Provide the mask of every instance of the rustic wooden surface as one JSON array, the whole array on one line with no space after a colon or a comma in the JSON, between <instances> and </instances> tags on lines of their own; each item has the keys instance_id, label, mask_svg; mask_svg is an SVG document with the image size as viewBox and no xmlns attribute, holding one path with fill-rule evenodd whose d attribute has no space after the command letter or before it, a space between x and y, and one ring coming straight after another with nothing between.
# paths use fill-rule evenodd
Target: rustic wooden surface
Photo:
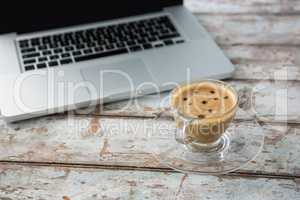
<instances>
[{"instance_id":1,"label":"rustic wooden surface","mask_svg":"<svg viewBox=\"0 0 300 200\"><path fill-rule=\"evenodd\" d=\"M186 175L178 173L164 172L149 172L122 170L85 169L81 168L63 167L37 167L15 166L3 166L0 168L1 178L6 181L1 183L0 190L1 200L10 200L21 199L26 200L37 199L80 200L84 199L93 200L100 200L155 199L164 199L168 200L181 199L193 200L206 199L243 199L247 200L260 199L268 200L279 199L284 200L299 199L299 180L281 179L250 177L228 176L219 177L194 175Z\"/></svg>"},{"instance_id":2,"label":"rustic wooden surface","mask_svg":"<svg viewBox=\"0 0 300 200\"><path fill-rule=\"evenodd\" d=\"M152 119L162 108L160 104L168 93L145 96L130 102L124 101L110 104L92 109L83 109L65 114L61 114L29 120L13 124L8 124L0 120L0 200L31 199L108 199L251 199L300 199L300 149L299 145L300 135L300 2L293 0L186 0L185 5L196 14L199 20L221 47L237 68L233 78L227 81L237 88L241 95L255 94L255 109L266 132L265 144L262 153L245 168L225 176L214 176L186 175L175 172L159 163L150 153L154 144L165 144L163 138L153 136L151 130L142 128L168 123L168 121ZM250 119L254 116L239 111L236 123ZM276 92L287 90L287 96L275 99ZM286 110L283 106L284 102L288 102Z\"/></svg>"}]
</instances>

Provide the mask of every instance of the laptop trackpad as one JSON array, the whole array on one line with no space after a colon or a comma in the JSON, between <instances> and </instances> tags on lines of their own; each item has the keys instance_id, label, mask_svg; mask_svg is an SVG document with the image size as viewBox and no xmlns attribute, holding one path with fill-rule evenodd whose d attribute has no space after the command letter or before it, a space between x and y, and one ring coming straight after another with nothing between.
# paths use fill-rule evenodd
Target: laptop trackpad
<instances>
[{"instance_id":1,"label":"laptop trackpad","mask_svg":"<svg viewBox=\"0 0 300 200\"><path fill-rule=\"evenodd\" d=\"M82 69L81 70L82 75L85 81L89 83L89 89L92 90L97 91L99 97L102 98L112 96L116 96L124 94L134 94L131 92L135 92L135 90L149 90L150 87L154 88L148 83L153 81L153 79L142 59L136 58L128 59L114 63L98 64L97 65ZM144 83L149 82L146 84Z\"/></svg>"}]
</instances>

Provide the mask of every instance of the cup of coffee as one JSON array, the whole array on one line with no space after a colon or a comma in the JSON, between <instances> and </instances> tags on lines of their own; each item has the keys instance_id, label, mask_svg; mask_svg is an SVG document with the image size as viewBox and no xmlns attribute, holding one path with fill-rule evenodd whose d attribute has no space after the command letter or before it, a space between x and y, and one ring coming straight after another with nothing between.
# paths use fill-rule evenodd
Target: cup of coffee
<instances>
[{"instance_id":1,"label":"cup of coffee","mask_svg":"<svg viewBox=\"0 0 300 200\"><path fill-rule=\"evenodd\" d=\"M223 174L237 170L246 165L257 156L263 147L264 139L264 129L257 121L252 109L246 108L239 102L239 98L237 93L233 87L227 83L216 80L204 80L182 85L174 89L167 98L164 99L161 104L164 107L155 119L165 126L155 126L155 133L162 135L164 139L162 143L158 143L152 150L153 155L157 157L161 163L176 170L186 173L217 174ZM249 116L246 120L233 121L238 110ZM252 103L252 95L243 96L243 102Z\"/></svg>"},{"instance_id":2,"label":"cup of coffee","mask_svg":"<svg viewBox=\"0 0 300 200\"><path fill-rule=\"evenodd\" d=\"M192 152L215 151L223 146L223 142L222 137L226 131L235 116L238 105L238 96L234 88L225 82L214 80L205 80L189 84L181 85L173 90L170 95L170 105L176 124L177 129L176 138L177 141L186 145Z\"/></svg>"}]
</instances>

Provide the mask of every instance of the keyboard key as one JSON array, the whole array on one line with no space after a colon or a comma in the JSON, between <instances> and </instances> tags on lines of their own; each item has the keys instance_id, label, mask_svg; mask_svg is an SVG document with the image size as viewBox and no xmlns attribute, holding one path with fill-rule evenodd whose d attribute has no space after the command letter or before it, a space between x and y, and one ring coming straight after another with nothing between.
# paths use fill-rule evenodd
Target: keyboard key
<instances>
[{"instance_id":1,"label":"keyboard key","mask_svg":"<svg viewBox=\"0 0 300 200\"><path fill-rule=\"evenodd\" d=\"M146 49L151 49L152 48L152 44L148 43L147 43L143 45L143 48Z\"/></svg>"},{"instance_id":2,"label":"keyboard key","mask_svg":"<svg viewBox=\"0 0 300 200\"><path fill-rule=\"evenodd\" d=\"M149 42L154 42L158 40L156 37L150 37L148 38Z\"/></svg>"},{"instance_id":3,"label":"keyboard key","mask_svg":"<svg viewBox=\"0 0 300 200\"><path fill-rule=\"evenodd\" d=\"M136 41L140 44L142 44L146 43L146 40L145 39L139 39Z\"/></svg>"},{"instance_id":4,"label":"keyboard key","mask_svg":"<svg viewBox=\"0 0 300 200\"><path fill-rule=\"evenodd\" d=\"M51 57L50 55L50 60L55 60L59 59L59 56L57 55L52 55Z\"/></svg>"},{"instance_id":5,"label":"keyboard key","mask_svg":"<svg viewBox=\"0 0 300 200\"><path fill-rule=\"evenodd\" d=\"M88 43L87 46L90 47L95 47L97 45L94 43Z\"/></svg>"},{"instance_id":6,"label":"keyboard key","mask_svg":"<svg viewBox=\"0 0 300 200\"><path fill-rule=\"evenodd\" d=\"M40 45L40 39L38 38L35 38L31 39L31 44L32 46L36 46Z\"/></svg>"},{"instance_id":7,"label":"keyboard key","mask_svg":"<svg viewBox=\"0 0 300 200\"><path fill-rule=\"evenodd\" d=\"M166 40L164 41L165 45L171 45L175 43L171 40Z\"/></svg>"},{"instance_id":8,"label":"keyboard key","mask_svg":"<svg viewBox=\"0 0 300 200\"><path fill-rule=\"evenodd\" d=\"M97 41L97 44L100 46L102 46L106 44L105 40L101 39Z\"/></svg>"},{"instance_id":9,"label":"keyboard key","mask_svg":"<svg viewBox=\"0 0 300 200\"><path fill-rule=\"evenodd\" d=\"M41 45L43 46L39 46L38 49L42 51L45 50L47 50L47 46L45 45Z\"/></svg>"},{"instance_id":10,"label":"keyboard key","mask_svg":"<svg viewBox=\"0 0 300 200\"><path fill-rule=\"evenodd\" d=\"M34 47L30 48L26 48L21 50L22 53L31 53L36 51L36 48Z\"/></svg>"},{"instance_id":11,"label":"keyboard key","mask_svg":"<svg viewBox=\"0 0 300 200\"><path fill-rule=\"evenodd\" d=\"M90 54L94 52L90 49L86 49L82 52L85 54Z\"/></svg>"},{"instance_id":12,"label":"keyboard key","mask_svg":"<svg viewBox=\"0 0 300 200\"><path fill-rule=\"evenodd\" d=\"M49 47L52 49L57 48L60 46L56 43L52 43L50 45L49 43Z\"/></svg>"},{"instance_id":13,"label":"keyboard key","mask_svg":"<svg viewBox=\"0 0 300 200\"><path fill-rule=\"evenodd\" d=\"M159 48L163 47L163 44L155 44L154 46L157 48Z\"/></svg>"},{"instance_id":14,"label":"keyboard key","mask_svg":"<svg viewBox=\"0 0 300 200\"><path fill-rule=\"evenodd\" d=\"M74 47L72 46L67 46L69 47L65 47L65 51L73 51L74 49Z\"/></svg>"},{"instance_id":15,"label":"keyboard key","mask_svg":"<svg viewBox=\"0 0 300 200\"><path fill-rule=\"evenodd\" d=\"M37 64L37 68L39 69L46 68L47 67L46 63L39 63L41 64Z\"/></svg>"},{"instance_id":16,"label":"keyboard key","mask_svg":"<svg viewBox=\"0 0 300 200\"><path fill-rule=\"evenodd\" d=\"M181 36L177 33L173 34L171 34L159 36L159 39L162 40L174 38L179 37Z\"/></svg>"},{"instance_id":17,"label":"keyboard key","mask_svg":"<svg viewBox=\"0 0 300 200\"><path fill-rule=\"evenodd\" d=\"M36 62L36 60L34 59L29 59L31 60L26 60L23 62L25 66L27 64L32 64Z\"/></svg>"},{"instance_id":18,"label":"keyboard key","mask_svg":"<svg viewBox=\"0 0 300 200\"><path fill-rule=\"evenodd\" d=\"M69 64L73 62L72 59L62 59L64 60L60 60L60 64L62 65L66 64Z\"/></svg>"},{"instance_id":19,"label":"keyboard key","mask_svg":"<svg viewBox=\"0 0 300 200\"><path fill-rule=\"evenodd\" d=\"M62 53L64 51L60 48L56 48L58 49L54 49L54 53Z\"/></svg>"},{"instance_id":20,"label":"keyboard key","mask_svg":"<svg viewBox=\"0 0 300 200\"><path fill-rule=\"evenodd\" d=\"M34 65L27 65L29 66L25 66L25 71L34 70L34 68L35 70Z\"/></svg>"},{"instance_id":21,"label":"keyboard key","mask_svg":"<svg viewBox=\"0 0 300 200\"><path fill-rule=\"evenodd\" d=\"M110 44L112 45L107 45L104 47L108 50L114 49L114 45Z\"/></svg>"},{"instance_id":22,"label":"keyboard key","mask_svg":"<svg viewBox=\"0 0 300 200\"><path fill-rule=\"evenodd\" d=\"M70 44L70 42L68 41L63 41L65 40L61 41L60 40L60 44L63 46L69 46Z\"/></svg>"},{"instance_id":23,"label":"keyboard key","mask_svg":"<svg viewBox=\"0 0 300 200\"><path fill-rule=\"evenodd\" d=\"M164 35L169 34L170 31L168 29L164 29L159 32Z\"/></svg>"},{"instance_id":24,"label":"keyboard key","mask_svg":"<svg viewBox=\"0 0 300 200\"><path fill-rule=\"evenodd\" d=\"M53 35L53 41L58 42L62 41L62 35L58 34L57 35Z\"/></svg>"},{"instance_id":25,"label":"keyboard key","mask_svg":"<svg viewBox=\"0 0 300 200\"><path fill-rule=\"evenodd\" d=\"M47 55L51 55L53 53L49 50L45 51L43 51L43 55L46 56Z\"/></svg>"},{"instance_id":26,"label":"keyboard key","mask_svg":"<svg viewBox=\"0 0 300 200\"><path fill-rule=\"evenodd\" d=\"M38 41L31 43L32 46L39 46L41 43Z\"/></svg>"},{"instance_id":27,"label":"keyboard key","mask_svg":"<svg viewBox=\"0 0 300 200\"><path fill-rule=\"evenodd\" d=\"M135 46L130 47L130 51L134 52L137 51L142 50L141 46L137 45Z\"/></svg>"},{"instance_id":28,"label":"keyboard key","mask_svg":"<svg viewBox=\"0 0 300 200\"><path fill-rule=\"evenodd\" d=\"M119 42L115 45L119 48L125 47L125 46L124 42Z\"/></svg>"},{"instance_id":29,"label":"keyboard key","mask_svg":"<svg viewBox=\"0 0 300 200\"><path fill-rule=\"evenodd\" d=\"M136 42L134 41L129 41L128 40L127 45L130 46L136 45Z\"/></svg>"},{"instance_id":30,"label":"keyboard key","mask_svg":"<svg viewBox=\"0 0 300 200\"><path fill-rule=\"evenodd\" d=\"M19 44L20 48L28 48L29 46L29 44L24 44L26 43L22 44Z\"/></svg>"},{"instance_id":31,"label":"keyboard key","mask_svg":"<svg viewBox=\"0 0 300 200\"><path fill-rule=\"evenodd\" d=\"M184 43L186 41L184 40L180 40L176 41L177 44Z\"/></svg>"},{"instance_id":32,"label":"keyboard key","mask_svg":"<svg viewBox=\"0 0 300 200\"><path fill-rule=\"evenodd\" d=\"M94 51L99 52L104 50L104 48L102 47L96 47L95 46Z\"/></svg>"},{"instance_id":33,"label":"keyboard key","mask_svg":"<svg viewBox=\"0 0 300 200\"><path fill-rule=\"evenodd\" d=\"M38 58L39 63L40 62L44 62L48 60L48 58L46 57L42 57Z\"/></svg>"},{"instance_id":34,"label":"keyboard key","mask_svg":"<svg viewBox=\"0 0 300 200\"><path fill-rule=\"evenodd\" d=\"M85 47L85 45L81 44L77 45L76 46L76 47L78 50L86 48Z\"/></svg>"},{"instance_id":35,"label":"keyboard key","mask_svg":"<svg viewBox=\"0 0 300 200\"><path fill-rule=\"evenodd\" d=\"M19 45L21 48L25 48L29 47L29 41L27 40L21 40L20 42L19 40Z\"/></svg>"},{"instance_id":36,"label":"keyboard key","mask_svg":"<svg viewBox=\"0 0 300 200\"><path fill-rule=\"evenodd\" d=\"M110 56L117 55L125 53L128 53L128 50L125 48L123 48L121 49L109 51L104 52L90 55L83 56L77 57L74 58L76 62L84 61L92 59L96 59L98 58Z\"/></svg>"},{"instance_id":37,"label":"keyboard key","mask_svg":"<svg viewBox=\"0 0 300 200\"><path fill-rule=\"evenodd\" d=\"M82 55L81 51L76 51L72 53L74 55L72 56L77 56Z\"/></svg>"},{"instance_id":38,"label":"keyboard key","mask_svg":"<svg viewBox=\"0 0 300 200\"><path fill-rule=\"evenodd\" d=\"M65 54L61 54L62 59L63 58L66 58L71 56L70 53L63 53Z\"/></svg>"},{"instance_id":39,"label":"keyboard key","mask_svg":"<svg viewBox=\"0 0 300 200\"><path fill-rule=\"evenodd\" d=\"M58 65L58 62L56 61L51 61L48 63L49 67L53 67Z\"/></svg>"},{"instance_id":40,"label":"keyboard key","mask_svg":"<svg viewBox=\"0 0 300 200\"><path fill-rule=\"evenodd\" d=\"M42 42L45 44L47 44L51 43L51 37L50 36L46 36L42 38Z\"/></svg>"},{"instance_id":41,"label":"keyboard key","mask_svg":"<svg viewBox=\"0 0 300 200\"><path fill-rule=\"evenodd\" d=\"M28 54L23 55L23 59L28 58L32 58L40 56L40 53L38 52L34 53Z\"/></svg>"}]
</instances>

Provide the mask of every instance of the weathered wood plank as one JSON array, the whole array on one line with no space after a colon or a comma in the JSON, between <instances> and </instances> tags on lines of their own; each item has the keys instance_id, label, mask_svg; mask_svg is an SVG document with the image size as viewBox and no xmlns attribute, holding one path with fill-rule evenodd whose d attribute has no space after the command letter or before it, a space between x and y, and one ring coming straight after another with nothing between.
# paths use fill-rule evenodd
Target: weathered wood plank
<instances>
[{"instance_id":1,"label":"weathered wood plank","mask_svg":"<svg viewBox=\"0 0 300 200\"><path fill-rule=\"evenodd\" d=\"M161 101L166 95L157 94L138 99L127 106L128 101L106 105L103 111L97 112L89 117L85 116L74 116L60 115L30 120L21 122L14 124L7 124L2 122L0 130L0 160L44 162L73 163L82 163L104 165L114 165L140 167L164 167L148 153L153 148L152 144L162 144L166 142L163 138L151 137L151 127L163 123L158 121L154 122L151 120L143 117L153 117L161 110L160 105ZM292 122L299 123L299 99L300 83L292 81L284 81L274 82L264 81L260 82L256 81L229 81L245 96L249 95L247 91L256 89L256 109L260 116L264 116L263 120L267 121ZM265 148L259 158L246 168L242 170L252 173L274 173L295 175L299 175L299 162L300 150L295 142L299 140L299 126L294 127L281 125L275 126L265 126L269 131ZM286 100L285 96L275 97L276 92L283 90L288 88L288 102L287 107L288 115L285 120L285 115L281 116ZM141 116L141 119L129 118L108 118L102 117L99 120L97 115L126 116ZM237 114L237 119L251 119L251 116L247 115L242 111ZM79 113L85 113L83 109ZM275 103L279 104L276 108ZM278 94L282 95L282 91Z\"/></svg>"},{"instance_id":2,"label":"weathered wood plank","mask_svg":"<svg viewBox=\"0 0 300 200\"><path fill-rule=\"evenodd\" d=\"M224 45L226 46L221 46L222 49L229 58L234 62L241 63L239 62L246 63L248 62L253 63L262 63L260 64L276 63L290 65L300 65L299 56L300 58L300 51L298 47L294 46L279 46L273 45L275 46L253 45L236 45L232 46L230 45L228 46Z\"/></svg>"},{"instance_id":3,"label":"weathered wood plank","mask_svg":"<svg viewBox=\"0 0 300 200\"><path fill-rule=\"evenodd\" d=\"M300 15L224 15L202 14L197 15L200 22L208 31L216 41L219 44L235 45L236 44L264 44L268 45L272 44L283 45L300 45Z\"/></svg>"},{"instance_id":4,"label":"weathered wood plank","mask_svg":"<svg viewBox=\"0 0 300 200\"><path fill-rule=\"evenodd\" d=\"M274 122L281 122L300 123L300 92L300 82L296 81L266 81L262 80L242 81L232 80L227 82L232 84L237 90L240 96L248 97L252 95L253 101L252 100L253 110L263 121ZM85 114L117 116L153 117L163 109L165 108L163 102L165 102L169 92L165 92L165 93L150 95L143 97L100 106L95 109L83 109L75 112ZM249 118L249 114L239 111L237 117L239 119ZM285 76L286 70L280 70L275 73L275 77Z\"/></svg>"},{"instance_id":5,"label":"weathered wood plank","mask_svg":"<svg viewBox=\"0 0 300 200\"><path fill-rule=\"evenodd\" d=\"M245 79L268 80L300 80L300 52L298 47L286 46L256 46L238 45L236 46L221 46L222 49L228 57L236 66L236 70L232 78L233 79Z\"/></svg>"},{"instance_id":6,"label":"weathered wood plank","mask_svg":"<svg viewBox=\"0 0 300 200\"><path fill-rule=\"evenodd\" d=\"M162 120L126 118L96 118L80 117L61 115L60 117L56 116L42 118L35 120L30 120L8 125L2 122L0 129L0 160L11 161L39 162L52 163L87 164L107 166L121 166L153 168L165 168L152 154L158 146L163 147L171 141L173 141L173 136L172 127L169 120ZM257 159L239 172L300 176L300 149L298 143L300 136L300 126L268 125L264 125L266 132L266 141L263 152L256 158ZM156 131L159 127L168 129L162 132Z\"/></svg>"},{"instance_id":7,"label":"weathered wood plank","mask_svg":"<svg viewBox=\"0 0 300 200\"><path fill-rule=\"evenodd\" d=\"M300 2L296 0L246 0L248 1L242 0L234 0L236 1L228 0L185 0L185 4L189 9L195 13L228 13L232 14L241 13L278 13L282 14L287 13L291 14L292 13L298 14L300 10Z\"/></svg>"},{"instance_id":8,"label":"weathered wood plank","mask_svg":"<svg viewBox=\"0 0 300 200\"><path fill-rule=\"evenodd\" d=\"M68 200L72 200L87 199L92 200L101 199L105 200L146 199L169 200L173 199L194 200L210 199L214 200L221 199L240 199L247 200L258 199L273 200L278 199L282 200L299 199L300 195L300 186L298 180L280 179L256 178L225 176L221 177L193 175L186 175L178 173L146 172L138 171L121 171L63 168L6 166L4 165L0 167L0 199L5 200L55 199Z\"/></svg>"}]
</instances>

